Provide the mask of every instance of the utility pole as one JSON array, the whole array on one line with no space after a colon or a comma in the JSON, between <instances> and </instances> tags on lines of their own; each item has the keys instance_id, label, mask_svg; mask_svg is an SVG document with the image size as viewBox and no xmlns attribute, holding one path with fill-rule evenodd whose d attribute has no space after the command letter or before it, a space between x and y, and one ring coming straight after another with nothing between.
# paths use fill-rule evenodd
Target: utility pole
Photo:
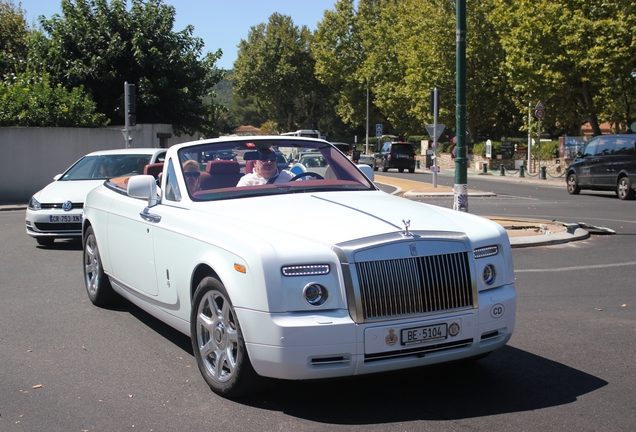
<instances>
[{"instance_id":1,"label":"utility pole","mask_svg":"<svg viewBox=\"0 0 636 432\"><path fill-rule=\"evenodd\" d=\"M466 0L458 0L456 3L456 117L456 145L454 197L454 202L453 209L459 211L468 212L467 160L465 124L466 122L466 98L465 94L466 82L465 66L466 54Z\"/></svg>"},{"instance_id":2,"label":"utility pole","mask_svg":"<svg viewBox=\"0 0 636 432\"><path fill-rule=\"evenodd\" d=\"M130 131L130 127L136 125L136 104L135 85L124 82L124 88L125 128L123 132L125 141L125 148L129 148L132 139Z\"/></svg>"}]
</instances>

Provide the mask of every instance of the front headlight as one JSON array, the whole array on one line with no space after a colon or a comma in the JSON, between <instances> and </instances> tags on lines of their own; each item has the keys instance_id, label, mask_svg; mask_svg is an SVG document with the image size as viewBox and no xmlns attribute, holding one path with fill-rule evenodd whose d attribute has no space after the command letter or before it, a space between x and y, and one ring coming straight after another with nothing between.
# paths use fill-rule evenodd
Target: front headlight
<instances>
[{"instance_id":1,"label":"front headlight","mask_svg":"<svg viewBox=\"0 0 636 432\"><path fill-rule=\"evenodd\" d=\"M308 304L312 306L319 306L323 305L326 301L328 297L328 292L327 288L320 284L316 283L310 283L304 287L303 291L303 295Z\"/></svg>"},{"instance_id":2,"label":"front headlight","mask_svg":"<svg viewBox=\"0 0 636 432\"><path fill-rule=\"evenodd\" d=\"M33 197L32 196L28 204L28 209L36 211L39 210L41 210L41 204Z\"/></svg>"}]
</instances>

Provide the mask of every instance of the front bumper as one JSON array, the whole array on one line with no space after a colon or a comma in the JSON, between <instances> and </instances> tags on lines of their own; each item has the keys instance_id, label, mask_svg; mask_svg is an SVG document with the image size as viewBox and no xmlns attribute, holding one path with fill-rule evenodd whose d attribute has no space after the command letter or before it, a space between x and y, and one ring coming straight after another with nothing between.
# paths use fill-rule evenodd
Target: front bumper
<instances>
[{"instance_id":1,"label":"front bumper","mask_svg":"<svg viewBox=\"0 0 636 432\"><path fill-rule=\"evenodd\" d=\"M355 324L345 310L331 311L327 314L268 314L251 310L237 310L246 340L247 349L254 368L259 375L283 379L313 379L356 375L388 371L435 364L464 359L486 354L505 345L514 331L516 310L516 297L514 284L479 293L479 308L454 313L450 312L423 317L361 324ZM448 329L453 323L460 328L457 333L442 340L434 340L416 344L409 344L402 340L404 330L435 325L446 325Z\"/></svg>"},{"instance_id":2,"label":"front bumper","mask_svg":"<svg viewBox=\"0 0 636 432\"><path fill-rule=\"evenodd\" d=\"M82 229L82 220L83 214L82 210L66 212L60 209L44 210L33 211L27 208L26 213L25 224L26 232L29 236L34 237L71 238L81 237ZM57 217L68 217L68 221L64 222L54 222L52 216ZM77 218L80 221L72 221Z\"/></svg>"}]
</instances>

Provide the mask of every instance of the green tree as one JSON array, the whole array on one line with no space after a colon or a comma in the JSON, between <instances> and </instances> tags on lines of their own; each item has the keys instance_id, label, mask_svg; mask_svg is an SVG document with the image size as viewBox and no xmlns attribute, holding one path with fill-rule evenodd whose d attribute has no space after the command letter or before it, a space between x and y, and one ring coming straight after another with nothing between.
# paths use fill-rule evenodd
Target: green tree
<instances>
[{"instance_id":1,"label":"green tree","mask_svg":"<svg viewBox=\"0 0 636 432\"><path fill-rule=\"evenodd\" d=\"M269 19L267 24L262 23L251 28L247 40L240 40L237 61L234 64L234 89L242 97L252 96L260 112L269 119L289 130L300 128L316 128L324 106L325 88L314 76L314 61L310 54L310 47L312 36L310 31L305 25L301 28L295 27L290 17L274 13Z\"/></svg>"},{"instance_id":2,"label":"green tree","mask_svg":"<svg viewBox=\"0 0 636 432\"><path fill-rule=\"evenodd\" d=\"M87 94L83 92L81 87L69 91L60 85L51 85L48 75L28 73L13 75L7 78L0 85L0 126L27 126L50 127L96 127L108 125L108 120L103 114L96 112L96 105Z\"/></svg>"},{"instance_id":3,"label":"green tree","mask_svg":"<svg viewBox=\"0 0 636 432\"><path fill-rule=\"evenodd\" d=\"M10 73L15 73L24 69L28 51L28 41L30 32L22 9L20 5L16 7L12 0L0 0L0 76Z\"/></svg>"},{"instance_id":4,"label":"green tree","mask_svg":"<svg viewBox=\"0 0 636 432\"><path fill-rule=\"evenodd\" d=\"M636 26L636 4L631 0L559 0L555 1L531 0L521 2L509 0L493 0L496 6L491 16L491 20L498 30L506 55L505 66L519 109L524 109L530 101L542 100L547 107L545 125L554 132L578 135L582 124L589 121L596 135L601 133L599 123L605 120L626 122L634 116L635 81L632 74L636 66L636 37L633 30Z\"/></svg>"},{"instance_id":5,"label":"green tree","mask_svg":"<svg viewBox=\"0 0 636 432\"><path fill-rule=\"evenodd\" d=\"M98 110L106 114L113 124L124 124L123 85L125 81L137 85L137 121L141 123L171 123L176 133L192 133L203 130L213 134L218 127L213 123L218 116L212 88L223 76L223 72L214 66L222 51L202 56L203 40L192 36L193 26L187 26L183 31L173 32L176 9L160 0L132 0L129 11L126 0L62 0L61 6L62 14L48 19L41 17L40 21L44 34L37 38L32 49L30 63L34 69L49 72L53 83L60 83L69 89L82 85L97 104ZM202 103L207 96L209 102Z\"/></svg>"}]
</instances>

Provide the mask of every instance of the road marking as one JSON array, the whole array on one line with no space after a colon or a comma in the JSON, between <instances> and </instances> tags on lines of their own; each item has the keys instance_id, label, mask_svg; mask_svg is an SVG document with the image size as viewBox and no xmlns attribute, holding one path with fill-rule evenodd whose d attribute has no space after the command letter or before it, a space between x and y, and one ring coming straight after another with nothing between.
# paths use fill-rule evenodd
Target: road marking
<instances>
[{"instance_id":1,"label":"road marking","mask_svg":"<svg viewBox=\"0 0 636 432\"><path fill-rule=\"evenodd\" d=\"M636 265L636 261L631 262L621 263L607 264L603 264L582 266L566 267L561 268L539 269L525 269L515 270L515 273L521 273L544 272L558 272L573 271L593 269L606 268L612 267L631 266Z\"/></svg>"}]
</instances>

